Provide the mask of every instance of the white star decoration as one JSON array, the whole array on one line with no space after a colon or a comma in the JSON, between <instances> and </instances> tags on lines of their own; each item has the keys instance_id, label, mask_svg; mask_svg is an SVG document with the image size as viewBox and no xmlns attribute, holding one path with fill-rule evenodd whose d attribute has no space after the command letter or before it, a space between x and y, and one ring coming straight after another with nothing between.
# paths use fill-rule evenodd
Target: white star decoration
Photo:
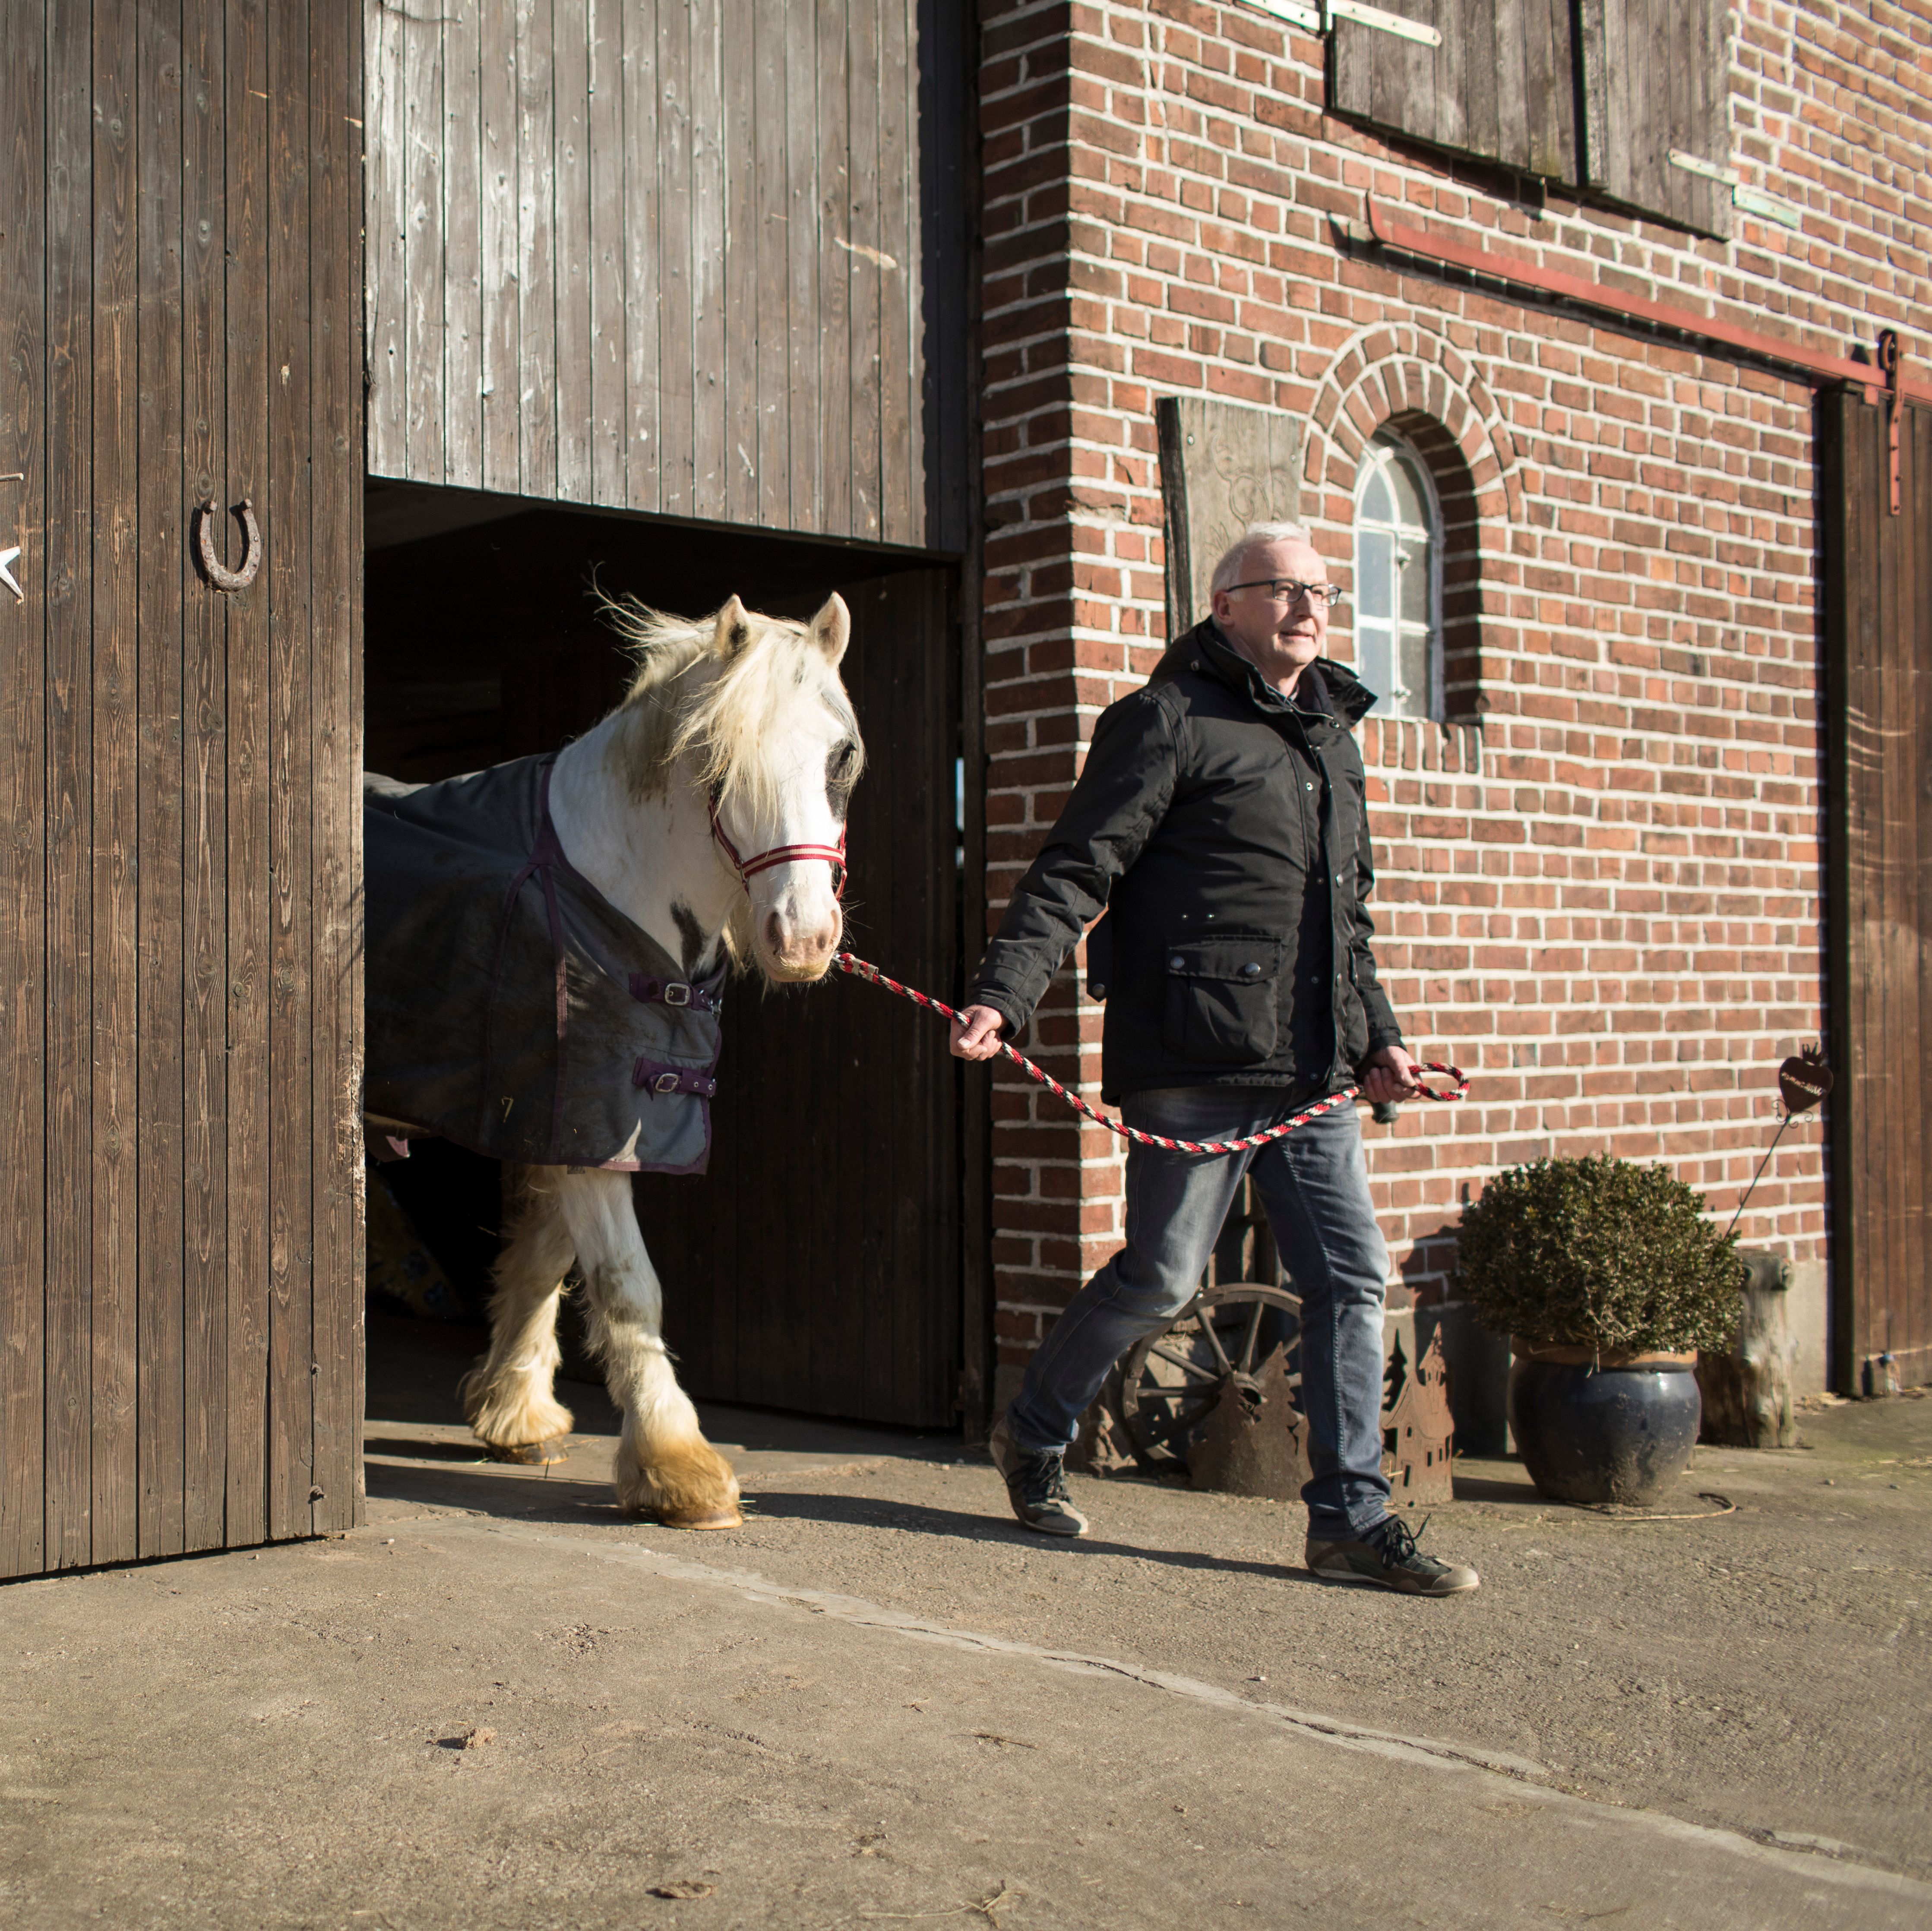
<instances>
[{"instance_id":1,"label":"white star decoration","mask_svg":"<svg viewBox=\"0 0 1932 1931\"><path fill-rule=\"evenodd\" d=\"M0 581L12 591L18 600L24 601L24 592L11 574L10 567L22 553L20 546L0 550Z\"/></svg>"}]
</instances>

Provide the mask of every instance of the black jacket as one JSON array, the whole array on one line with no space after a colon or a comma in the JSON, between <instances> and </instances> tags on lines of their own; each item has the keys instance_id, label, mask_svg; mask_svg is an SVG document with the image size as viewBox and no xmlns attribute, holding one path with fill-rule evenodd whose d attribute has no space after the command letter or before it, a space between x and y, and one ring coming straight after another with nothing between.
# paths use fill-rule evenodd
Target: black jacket
<instances>
[{"instance_id":1,"label":"black jacket","mask_svg":"<svg viewBox=\"0 0 1932 1931\"><path fill-rule=\"evenodd\" d=\"M1089 941L1089 982L1106 1001L1102 1090L1107 1101L1155 1087L1228 1085L1282 1087L1294 1102L1346 1085L1365 1058L1402 1038L1376 973L1366 902L1373 880L1364 767L1352 729L1375 699L1342 665L1319 658L1291 703L1206 622L1171 646L1148 684L1102 713L1072 798L1012 899L966 999L994 1009L1017 1033L1089 921L1108 910Z\"/></svg>"}]
</instances>

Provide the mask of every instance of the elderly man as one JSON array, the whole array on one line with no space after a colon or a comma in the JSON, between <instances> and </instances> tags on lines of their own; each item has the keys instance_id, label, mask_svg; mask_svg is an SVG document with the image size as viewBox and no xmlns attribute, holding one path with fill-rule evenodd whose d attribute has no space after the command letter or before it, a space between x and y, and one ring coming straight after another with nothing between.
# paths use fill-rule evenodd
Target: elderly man
<instances>
[{"instance_id":1,"label":"elderly man","mask_svg":"<svg viewBox=\"0 0 1932 1931\"><path fill-rule=\"evenodd\" d=\"M1371 1101L1397 1101L1418 1091L1412 1063L1376 972L1366 902L1373 880L1363 764L1351 730L1375 699L1345 668L1322 655L1335 591L1304 529L1252 525L1213 573L1212 616L1172 645L1147 685L1103 712L1072 796L1011 901L953 1028L952 1051L980 1060L1022 1027L1088 922L1106 910L1089 951L1107 999L1102 1091L1130 1126L1170 1138L1214 1141L1258 1133L1356 1080ZM1240 1179L1250 1173L1301 1303L1301 1386L1311 1467L1306 1564L1318 1577L1437 1597L1477 1588L1475 1571L1421 1554L1406 1524L1388 1514L1380 1425L1387 1249L1374 1217L1357 1113L1342 1106L1253 1152L1194 1156L1132 1143L1127 1154L1126 1245L1081 1289L1032 1360L1020 1395L994 1429L992 1449L1020 1522L1045 1534L1081 1535L1089 1525L1066 1491L1063 1456L1111 1366L1140 1338L1168 1326L1193 1296Z\"/></svg>"}]
</instances>

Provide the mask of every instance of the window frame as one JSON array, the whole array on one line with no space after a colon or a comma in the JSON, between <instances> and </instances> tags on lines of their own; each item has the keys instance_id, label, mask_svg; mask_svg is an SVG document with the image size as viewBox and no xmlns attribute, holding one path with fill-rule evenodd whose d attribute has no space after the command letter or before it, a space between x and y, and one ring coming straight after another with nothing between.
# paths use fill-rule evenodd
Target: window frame
<instances>
[{"instance_id":1,"label":"window frame","mask_svg":"<svg viewBox=\"0 0 1932 1931\"><path fill-rule=\"evenodd\" d=\"M1354 589L1350 599L1358 672L1364 672L1363 568L1360 539L1365 525L1362 501L1370 474L1404 460L1418 478L1428 526L1422 533L1427 543L1428 571L1426 663L1428 685L1420 712L1381 708L1394 701L1394 693L1378 693L1378 704L1366 715L1442 724L1446 718L1446 673L1443 607L1445 519L1432 467L1411 441L1394 428L1384 426L1371 437L1358 461L1352 496L1351 544ZM1396 654L1391 671L1399 664L1404 625L1399 594L1391 598L1390 629ZM1398 521L1370 521L1366 526L1386 532L1400 546L1406 526ZM1400 499L1391 482L1384 483L1399 509Z\"/></svg>"}]
</instances>

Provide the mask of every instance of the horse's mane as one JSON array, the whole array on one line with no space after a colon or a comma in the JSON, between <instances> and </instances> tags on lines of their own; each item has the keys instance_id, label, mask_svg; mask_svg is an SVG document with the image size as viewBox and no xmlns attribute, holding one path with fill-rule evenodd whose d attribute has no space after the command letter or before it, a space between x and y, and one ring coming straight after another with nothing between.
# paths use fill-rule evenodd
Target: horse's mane
<instances>
[{"instance_id":1,"label":"horse's mane","mask_svg":"<svg viewBox=\"0 0 1932 1931\"><path fill-rule=\"evenodd\" d=\"M855 717L835 671L808 639L808 625L792 619L748 613L750 639L728 659L720 659L713 648L718 613L692 619L657 610L628 595L599 598L604 619L627 642L635 665L634 677L619 711L627 779L634 796L664 795L679 760L695 753L702 781L716 788L718 798L740 796L754 814L773 813L779 803L779 777L766 754L782 740L787 711L810 688L839 720L856 748L861 742Z\"/></svg>"}]
</instances>

